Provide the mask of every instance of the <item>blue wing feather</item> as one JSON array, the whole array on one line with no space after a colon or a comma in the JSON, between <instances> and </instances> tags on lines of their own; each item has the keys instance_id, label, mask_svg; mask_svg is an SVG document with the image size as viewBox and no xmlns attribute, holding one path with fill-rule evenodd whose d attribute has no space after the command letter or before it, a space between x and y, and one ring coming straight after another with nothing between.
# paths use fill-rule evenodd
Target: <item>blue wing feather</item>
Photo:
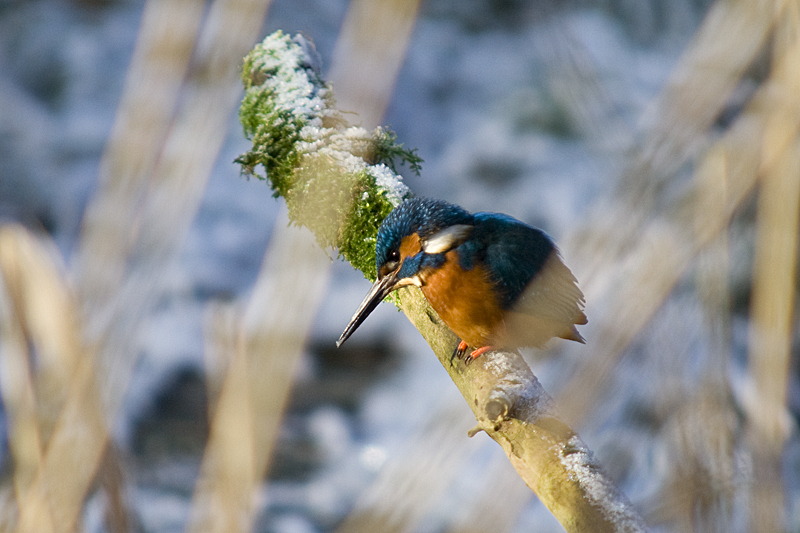
<instances>
[{"instance_id":1,"label":"blue wing feather","mask_svg":"<svg viewBox=\"0 0 800 533\"><path fill-rule=\"evenodd\" d=\"M490 213L476 213L474 217L475 227L468 241L457 248L462 268L470 269L480 262L487 267L495 282L501 298L501 307L508 310L522 294L531 281L542 268L550 255L556 250L551 239L543 232L506 215Z\"/></svg>"}]
</instances>

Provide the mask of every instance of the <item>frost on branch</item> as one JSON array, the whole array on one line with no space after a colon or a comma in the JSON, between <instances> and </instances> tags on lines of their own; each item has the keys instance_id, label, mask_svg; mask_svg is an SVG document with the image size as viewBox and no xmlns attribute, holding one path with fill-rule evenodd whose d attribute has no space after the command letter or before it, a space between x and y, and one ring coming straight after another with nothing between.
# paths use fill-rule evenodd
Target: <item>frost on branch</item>
<instances>
[{"instance_id":1,"label":"frost on branch","mask_svg":"<svg viewBox=\"0 0 800 533\"><path fill-rule=\"evenodd\" d=\"M359 126L349 126L335 106L332 90L323 80L319 72L319 59L313 45L300 35L291 37L277 30L256 47L244 60L242 78L246 91L240 110L240 119L247 137L252 143L252 149L236 159L246 174L268 180L276 196L285 197L293 223L309 227L322 247L336 247L341 255L373 281L376 275L374 258L377 229L381 222L395 206L411 195L396 170L396 164L407 163L413 172L418 172L421 159L411 150L404 149L391 131L380 128L370 132ZM264 169L264 175L258 174L258 165Z\"/></svg>"}]
</instances>

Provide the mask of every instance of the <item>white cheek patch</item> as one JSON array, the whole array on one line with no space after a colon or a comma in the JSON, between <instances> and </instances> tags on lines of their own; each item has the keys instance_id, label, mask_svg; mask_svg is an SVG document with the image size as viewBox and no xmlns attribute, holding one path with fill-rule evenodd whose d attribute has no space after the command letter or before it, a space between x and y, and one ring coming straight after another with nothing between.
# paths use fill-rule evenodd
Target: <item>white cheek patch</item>
<instances>
[{"instance_id":1,"label":"white cheek patch","mask_svg":"<svg viewBox=\"0 0 800 533\"><path fill-rule=\"evenodd\" d=\"M453 248L464 241L468 236L473 227L469 225L453 225L442 230L428 237L423 244L422 248L425 253L432 254L436 254L443 253Z\"/></svg>"}]
</instances>

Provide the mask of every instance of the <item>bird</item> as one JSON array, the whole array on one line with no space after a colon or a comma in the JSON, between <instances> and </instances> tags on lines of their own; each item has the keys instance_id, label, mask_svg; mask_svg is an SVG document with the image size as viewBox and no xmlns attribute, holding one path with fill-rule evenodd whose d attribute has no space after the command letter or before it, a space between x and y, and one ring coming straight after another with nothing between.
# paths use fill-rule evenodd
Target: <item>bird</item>
<instances>
[{"instance_id":1,"label":"bird","mask_svg":"<svg viewBox=\"0 0 800 533\"><path fill-rule=\"evenodd\" d=\"M380 225L376 239L377 278L336 343L340 347L387 296L397 289L408 286L419 287L428 302L442 320L460 339L452 355L469 363L487 351L500 348L515 349L527 347L541 348L554 337L585 343L576 326L586 324L585 301L576 279L564 262L553 240L541 230L505 214L485 212L470 213L461 207L442 200L417 197L405 201L393 209Z\"/></svg>"}]
</instances>

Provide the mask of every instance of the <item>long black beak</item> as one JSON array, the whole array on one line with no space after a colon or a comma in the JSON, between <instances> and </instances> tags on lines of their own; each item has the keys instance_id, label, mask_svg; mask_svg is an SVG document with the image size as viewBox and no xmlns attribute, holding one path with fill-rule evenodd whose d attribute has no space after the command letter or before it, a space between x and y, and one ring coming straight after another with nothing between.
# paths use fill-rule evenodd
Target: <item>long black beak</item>
<instances>
[{"instance_id":1,"label":"long black beak","mask_svg":"<svg viewBox=\"0 0 800 533\"><path fill-rule=\"evenodd\" d=\"M375 282L363 300L360 305L336 343L337 348L341 346L363 322L372 311L376 308L378 304L396 288L397 284L396 272L392 272Z\"/></svg>"}]
</instances>

